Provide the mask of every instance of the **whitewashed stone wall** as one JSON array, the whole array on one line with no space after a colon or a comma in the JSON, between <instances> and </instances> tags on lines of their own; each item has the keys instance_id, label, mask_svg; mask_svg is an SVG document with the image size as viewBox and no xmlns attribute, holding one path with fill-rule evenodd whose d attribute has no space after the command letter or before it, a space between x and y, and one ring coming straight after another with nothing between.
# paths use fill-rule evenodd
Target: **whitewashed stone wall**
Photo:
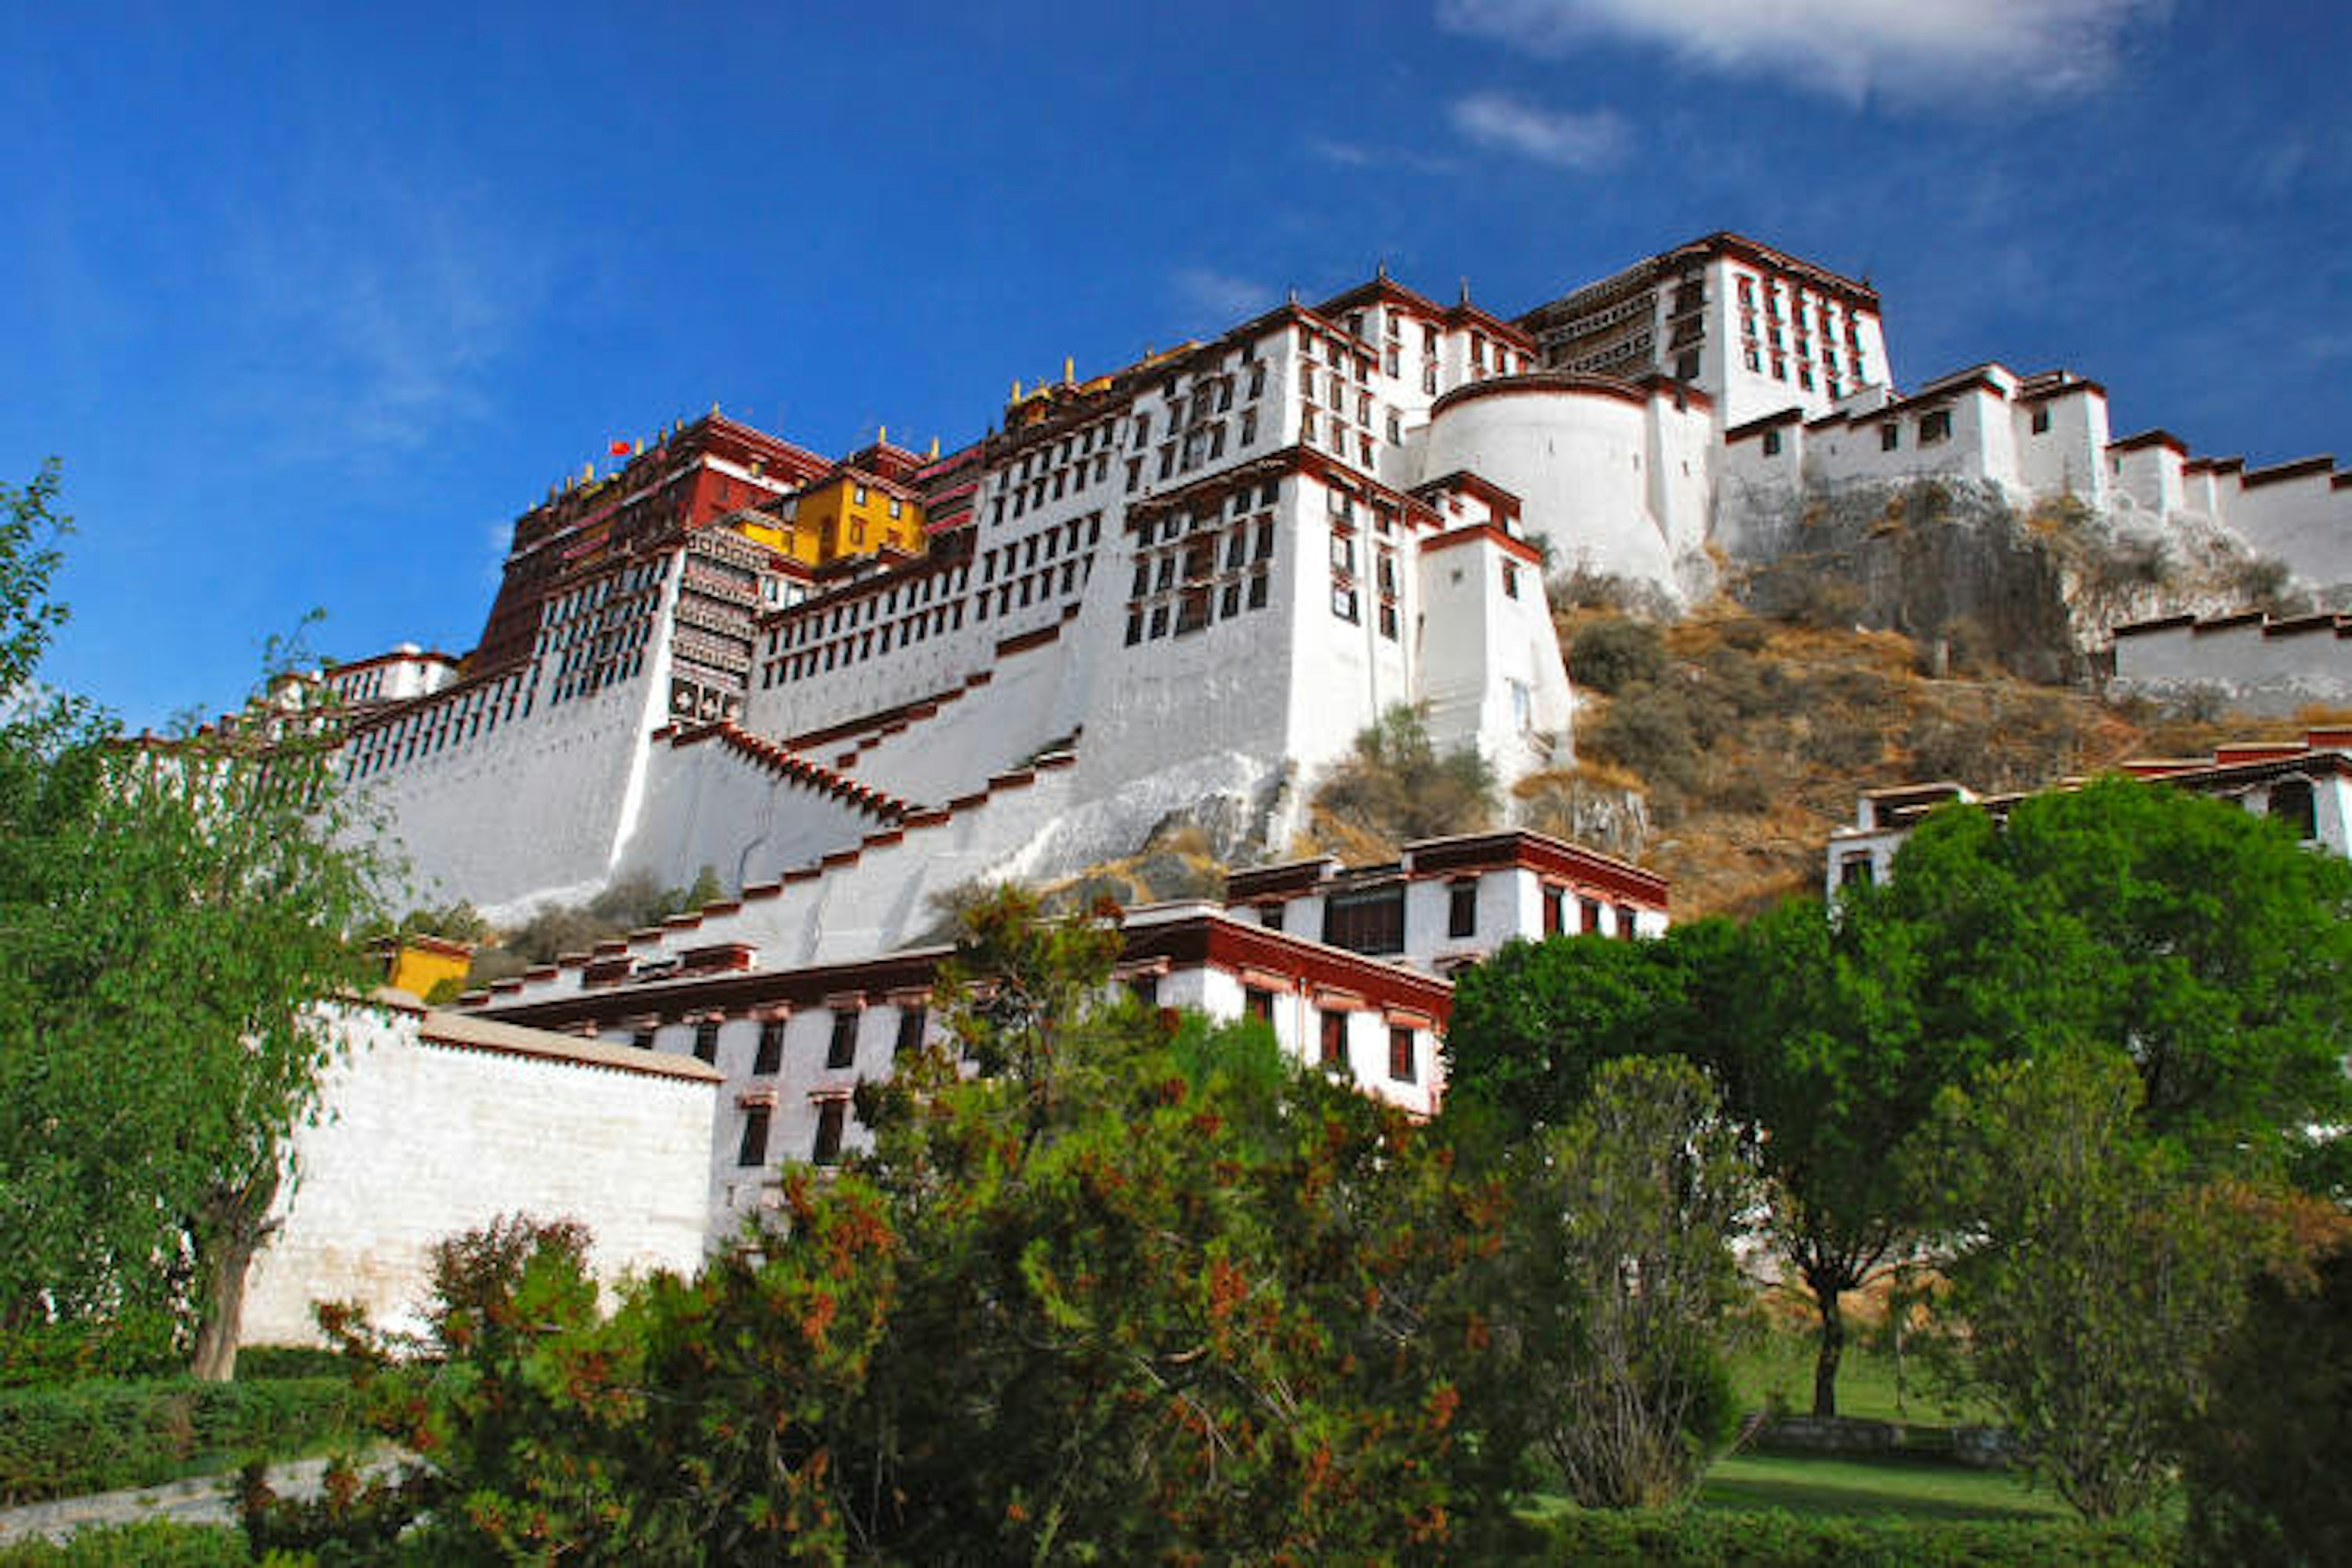
<instances>
[{"instance_id":1,"label":"whitewashed stone wall","mask_svg":"<svg viewBox=\"0 0 2352 1568\"><path fill-rule=\"evenodd\" d=\"M316 1338L310 1308L317 1300L358 1300L379 1324L413 1328L428 1280L428 1250L439 1240L512 1213L581 1221L593 1234L592 1268L607 1283L631 1271L695 1268L700 1257L717 1076L691 1061L637 1062L591 1042L402 1006L352 1006L345 1015L350 1053L327 1072L320 1120L294 1137L298 1180L278 1200L283 1225L250 1270L243 1338L246 1343L306 1343Z\"/></svg>"},{"instance_id":2,"label":"whitewashed stone wall","mask_svg":"<svg viewBox=\"0 0 2352 1568\"><path fill-rule=\"evenodd\" d=\"M2177 699L2208 689L2221 694L2234 710L2289 715L2308 705L2352 702L2352 625L2327 615L2276 622L2256 614L2201 623L2184 617L2147 626L2120 628L2114 641L2114 689L2120 693Z\"/></svg>"}]
</instances>

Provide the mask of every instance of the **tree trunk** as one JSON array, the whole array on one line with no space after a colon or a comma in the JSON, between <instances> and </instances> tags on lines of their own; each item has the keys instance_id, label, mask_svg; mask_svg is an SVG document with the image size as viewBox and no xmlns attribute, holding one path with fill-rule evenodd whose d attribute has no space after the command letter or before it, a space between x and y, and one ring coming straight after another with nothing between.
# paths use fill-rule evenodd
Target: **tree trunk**
<instances>
[{"instance_id":1,"label":"tree trunk","mask_svg":"<svg viewBox=\"0 0 2352 1568\"><path fill-rule=\"evenodd\" d=\"M1833 1286L1813 1285L1820 1321L1820 1339L1815 1370L1812 1415L1820 1419L1836 1416L1836 1378L1844 1342L1844 1328L1842 1312L1842 1291Z\"/></svg>"},{"instance_id":2,"label":"tree trunk","mask_svg":"<svg viewBox=\"0 0 2352 1568\"><path fill-rule=\"evenodd\" d=\"M202 1313L191 1356L191 1375L201 1381L227 1382L234 1377L250 1261L274 1226L267 1218L278 1184L274 1168L266 1178L216 1194L202 1246Z\"/></svg>"}]
</instances>

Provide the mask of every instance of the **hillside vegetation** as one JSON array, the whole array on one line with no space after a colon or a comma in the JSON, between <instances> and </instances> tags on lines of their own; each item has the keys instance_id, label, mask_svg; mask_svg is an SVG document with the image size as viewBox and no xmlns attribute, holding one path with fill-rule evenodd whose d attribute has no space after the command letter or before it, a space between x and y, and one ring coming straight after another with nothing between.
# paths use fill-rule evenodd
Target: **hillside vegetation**
<instances>
[{"instance_id":1,"label":"hillside vegetation","mask_svg":"<svg viewBox=\"0 0 2352 1568\"><path fill-rule=\"evenodd\" d=\"M1790 893L1820 888L1828 834L1852 820L1863 792L1916 782L1954 781L1982 794L2025 791L2111 768L2134 756L2206 754L2221 740L2293 737L2324 711L2284 720L2219 713L2168 714L2146 704L2110 704L2083 686L2042 684L2009 668L2015 651L1964 616L1927 638L1853 626L1861 595L1832 574L1766 617L1723 598L1672 623L1629 612L1610 584L1574 580L1558 593L1554 614L1579 700L1575 766L1520 780L1508 804L1511 820L1643 864L1670 879L1675 918L1750 913ZM1332 853L1351 865L1390 859L1409 838L1492 826L1497 816L1487 799L1454 784L1429 759L1370 733L1317 795L1296 853ZM1433 813L1419 785L1442 778L1447 809ZM2034 642L2027 664L2039 672L2051 668L2049 643ZM1417 797L1414 810L1383 810L1383 804Z\"/></svg>"},{"instance_id":2,"label":"hillside vegetation","mask_svg":"<svg viewBox=\"0 0 2352 1568\"><path fill-rule=\"evenodd\" d=\"M1558 830L1556 804L1614 791L1640 799L1623 816L1647 819L1646 841L1607 845L1670 878L1676 917L1749 912L1790 892L1821 886L1826 836L1852 819L1863 791L1911 783L1955 781L1983 794L2029 790L2114 767L2128 757L2206 754L2221 740L2296 737L2322 710L2294 719L2167 714L2145 704L2111 704L2082 688L2046 686L2013 675L1987 644L1758 617L1721 602L1667 626L1602 608L1565 606L1558 618L1580 700L1577 769L1523 780L1517 791L1528 824Z\"/></svg>"}]
</instances>

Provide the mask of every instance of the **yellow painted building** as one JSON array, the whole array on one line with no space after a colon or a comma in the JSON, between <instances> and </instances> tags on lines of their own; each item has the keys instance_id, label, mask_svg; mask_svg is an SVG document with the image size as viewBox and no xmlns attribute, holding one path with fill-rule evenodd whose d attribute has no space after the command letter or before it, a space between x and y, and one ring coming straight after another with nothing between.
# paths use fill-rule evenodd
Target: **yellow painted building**
<instances>
[{"instance_id":1,"label":"yellow painted building","mask_svg":"<svg viewBox=\"0 0 2352 1568\"><path fill-rule=\"evenodd\" d=\"M838 471L802 490L786 504L785 514L771 522L764 518L744 520L745 534L809 566L821 566L842 557L871 554L887 547L912 556L923 553L926 544L924 508L908 489L857 468Z\"/></svg>"},{"instance_id":2,"label":"yellow painted building","mask_svg":"<svg viewBox=\"0 0 2352 1568\"><path fill-rule=\"evenodd\" d=\"M473 950L470 945L428 935L413 935L380 940L371 949L385 966L385 984L422 999L430 998L436 985L445 981L464 982L470 970Z\"/></svg>"}]
</instances>

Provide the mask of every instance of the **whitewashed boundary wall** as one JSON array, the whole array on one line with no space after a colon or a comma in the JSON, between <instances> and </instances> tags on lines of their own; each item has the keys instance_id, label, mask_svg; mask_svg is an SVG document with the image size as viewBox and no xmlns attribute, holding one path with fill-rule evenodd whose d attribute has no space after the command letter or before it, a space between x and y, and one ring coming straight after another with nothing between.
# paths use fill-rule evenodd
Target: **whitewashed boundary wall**
<instances>
[{"instance_id":1,"label":"whitewashed boundary wall","mask_svg":"<svg viewBox=\"0 0 2352 1568\"><path fill-rule=\"evenodd\" d=\"M2352 701L2352 620L2330 613L2273 621L2258 611L2200 621L2186 616L2116 628L2113 689L2120 693L2177 699L2209 690L2235 710L2288 715L2311 704L2343 705Z\"/></svg>"},{"instance_id":2,"label":"whitewashed boundary wall","mask_svg":"<svg viewBox=\"0 0 2352 1568\"><path fill-rule=\"evenodd\" d=\"M652 1060L595 1042L392 1002L342 1008L349 1053L327 1071L320 1122L298 1130L292 1144L299 1177L278 1201L281 1226L249 1272L242 1340L248 1343L314 1342L313 1301L357 1300L377 1323L414 1329L429 1281L429 1250L436 1242L508 1214L580 1221L592 1232L592 1268L607 1284L632 1271L697 1267L705 1226L708 1167L719 1075L689 1058Z\"/></svg>"}]
</instances>

